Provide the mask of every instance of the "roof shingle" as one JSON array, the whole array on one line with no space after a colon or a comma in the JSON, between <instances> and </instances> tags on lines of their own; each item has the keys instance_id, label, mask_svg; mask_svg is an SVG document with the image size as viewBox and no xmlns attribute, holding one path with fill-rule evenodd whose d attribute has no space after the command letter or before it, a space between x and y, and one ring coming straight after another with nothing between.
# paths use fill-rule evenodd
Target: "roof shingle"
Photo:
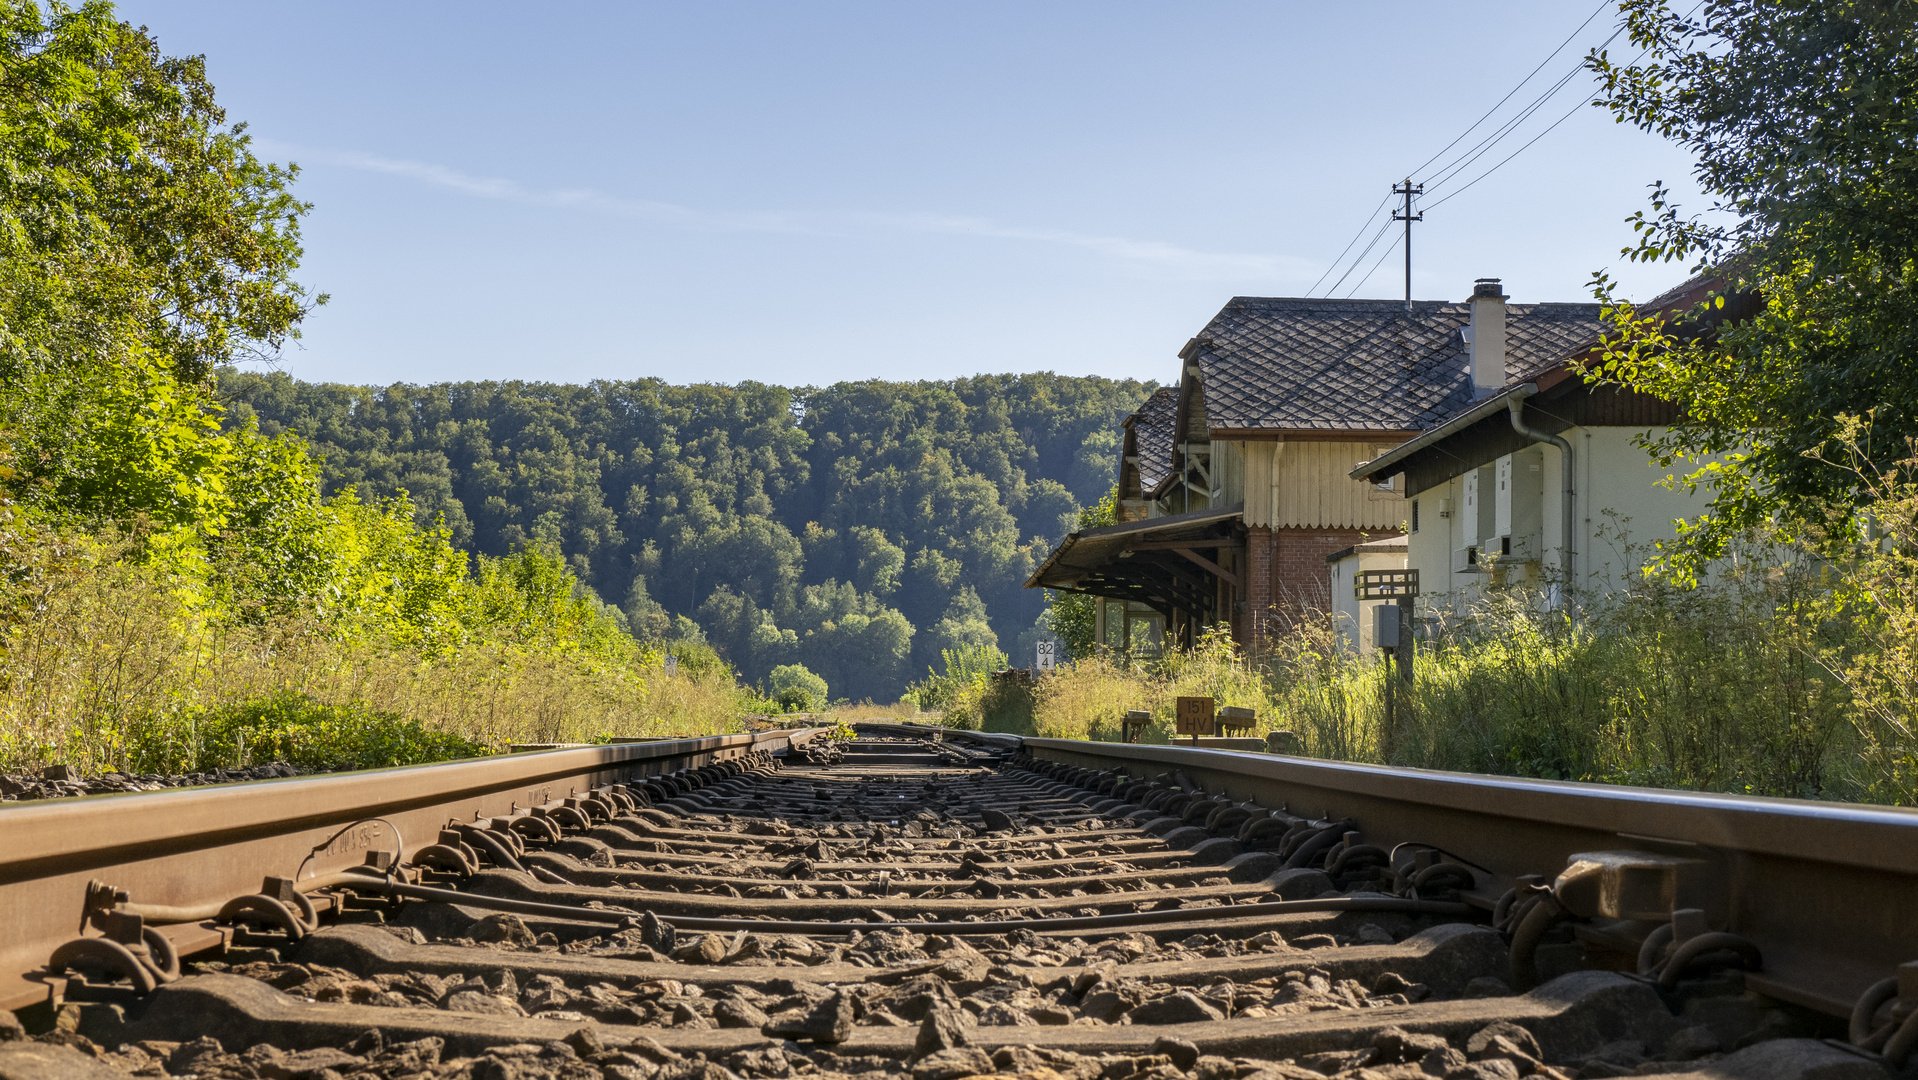
<instances>
[{"instance_id":1,"label":"roof shingle","mask_svg":"<svg viewBox=\"0 0 1918 1080\"><path fill-rule=\"evenodd\" d=\"M1141 490L1148 493L1154 490L1171 471L1179 389L1176 384L1158 388L1133 415L1132 426Z\"/></svg>"},{"instance_id":2,"label":"roof shingle","mask_svg":"<svg viewBox=\"0 0 1918 1080\"><path fill-rule=\"evenodd\" d=\"M1228 302L1200 334L1188 356L1200 366L1206 420L1212 429L1399 431L1425 429L1470 405L1473 397L1461 329L1470 324L1469 302L1415 301L1410 312L1397 301L1238 297ZM1561 364L1598 339L1599 304L1507 304L1506 382L1524 381ZM1148 456L1143 440L1139 448L1142 466Z\"/></svg>"}]
</instances>

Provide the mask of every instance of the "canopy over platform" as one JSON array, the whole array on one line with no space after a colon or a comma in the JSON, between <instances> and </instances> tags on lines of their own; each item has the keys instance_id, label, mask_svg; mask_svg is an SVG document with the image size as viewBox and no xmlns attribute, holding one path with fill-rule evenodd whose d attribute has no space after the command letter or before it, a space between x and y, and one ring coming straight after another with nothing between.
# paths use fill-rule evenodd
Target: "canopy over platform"
<instances>
[{"instance_id":1,"label":"canopy over platform","mask_svg":"<svg viewBox=\"0 0 1918 1080\"><path fill-rule=\"evenodd\" d=\"M1242 503L1187 513L1083 530L1068 535L1024 585L1028 588L1045 588L1124 600L1146 605L1164 616L1176 644L1190 646L1194 627L1229 620L1230 588L1240 586L1239 575L1222 566L1221 550L1243 548Z\"/></svg>"}]
</instances>

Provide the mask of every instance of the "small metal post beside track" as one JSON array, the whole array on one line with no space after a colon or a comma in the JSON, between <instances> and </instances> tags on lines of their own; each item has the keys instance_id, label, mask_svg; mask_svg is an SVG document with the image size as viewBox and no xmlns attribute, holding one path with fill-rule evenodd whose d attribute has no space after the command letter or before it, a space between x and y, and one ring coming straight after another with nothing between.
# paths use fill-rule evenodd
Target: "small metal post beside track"
<instances>
[{"instance_id":1,"label":"small metal post beside track","mask_svg":"<svg viewBox=\"0 0 1918 1080\"><path fill-rule=\"evenodd\" d=\"M1396 668L1397 680L1386 685L1386 720L1381 750L1388 750L1395 741L1398 723L1398 700L1402 693L1409 702L1414 683L1415 662L1414 602L1419 593L1419 572L1416 568L1359 571L1354 577L1354 593L1357 601L1376 600L1396 601L1374 608L1374 646L1385 651Z\"/></svg>"}]
</instances>

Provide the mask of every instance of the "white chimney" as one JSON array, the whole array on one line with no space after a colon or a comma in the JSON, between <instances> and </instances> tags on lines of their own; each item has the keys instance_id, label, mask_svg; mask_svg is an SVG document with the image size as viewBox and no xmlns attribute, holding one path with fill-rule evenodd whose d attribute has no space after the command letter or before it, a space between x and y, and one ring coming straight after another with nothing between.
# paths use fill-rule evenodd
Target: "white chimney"
<instances>
[{"instance_id":1,"label":"white chimney","mask_svg":"<svg viewBox=\"0 0 1918 1080\"><path fill-rule=\"evenodd\" d=\"M1475 399L1501 391L1506 383L1505 340L1506 315L1505 302L1509 297L1503 295L1499 278L1482 278L1476 280L1472 297L1469 333L1469 366Z\"/></svg>"}]
</instances>

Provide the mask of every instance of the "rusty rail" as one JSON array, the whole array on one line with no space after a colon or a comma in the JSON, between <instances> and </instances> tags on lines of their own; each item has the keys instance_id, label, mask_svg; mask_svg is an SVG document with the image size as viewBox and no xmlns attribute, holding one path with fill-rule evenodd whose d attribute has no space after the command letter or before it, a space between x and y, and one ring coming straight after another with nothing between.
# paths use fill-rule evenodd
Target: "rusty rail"
<instances>
[{"instance_id":1,"label":"rusty rail","mask_svg":"<svg viewBox=\"0 0 1918 1080\"><path fill-rule=\"evenodd\" d=\"M157 792L0 806L0 1009L23 1009L58 995L63 983L41 972L54 948L93 929L83 925L90 883L101 878L146 908L218 909L233 898L256 892L267 875L312 876L361 862L369 851L418 850L450 823L545 813L596 787L733 759L756 749L777 751L813 737L813 728L548 751L441 764ZM160 929L180 953L218 943L224 931L193 921Z\"/></svg>"},{"instance_id":2,"label":"rusty rail","mask_svg":"<svg viewBox=\"0 0 1918 1080\"><path fill-rule=\"evenodd\" d=\"M1918 952L1918 810L1511 778L1190 748L1025 738L1021 745L1037 758L1095 769L1127 768L1134 772L1182 771L1208 790L1326 819L1349 818L1362 823L1371 843L1415 842L1439 847L1490 871L1495 884L1476 893L1487 904L1525 875L1558 876L1575 855L1595 851L1630 851L1692 862L1679 904L1701 908L1712 925L1754 941L1764 953L1764 971L1746 976L1748 985L1776 998L1844 1017L1862 993ZM1600 919L1579 929L1591 946L1636 951L1649 928L1629 919Z\"/></svg>"},{"instance_id":3,"label":"rusty rail","mask_svg":"<svg viewBox=\"0 0 1918 1080\"><path fill-rule=\"evenodd\" d=\"M356 1080L400 1068L392 1043L431 1038L450 1055L505 1055L488 1076L529 1068L527 1053L576 1054L612 1080L715 1061L751 1080L859 1072L947 1080L996 1070L1110 1077L1247 1077L1280 1060L1286 1077L1412 1066L1451 1080L1626 1075L1635 1068L1756 1080L1869 1080L1915 1057L1918 1009L1918 811L1404 770L1223 750L1030 738L864 723L858 740L773 761L811 731L569 749L439 766L0 809L0 880L0 1006L69 998L73 1027L109 1045L217 1034L227 1047L306 1052ZM159 922L158 940L116 982L111 948L72 945L82 911L105 912L85 933L138 949ZM219 1060L180 1048L166 1070L221 1075ZM1763 996L1739 1021L1709 1003L1743 991ZM222 945L244 923L223 963L178 963L181 954ZM70 988L56 971L94 961Z\"/></svg>"}]
</instances>

